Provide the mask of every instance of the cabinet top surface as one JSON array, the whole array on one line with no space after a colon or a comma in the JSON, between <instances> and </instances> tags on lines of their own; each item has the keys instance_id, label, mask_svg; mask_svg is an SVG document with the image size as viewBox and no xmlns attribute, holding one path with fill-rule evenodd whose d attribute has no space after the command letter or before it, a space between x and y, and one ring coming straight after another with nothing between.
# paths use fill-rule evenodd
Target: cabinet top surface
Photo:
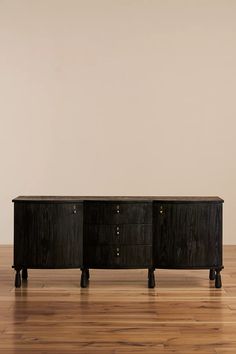
<instances>
[{"instance_id":1,"label":"cabinet top surface","mask_svg":"<svg viewBox=\"0 0 236 354\"><path fill-rule=\"evenodd\" d=\"M219 202L223 203L225 201L221 198L216 196L18 196L11 201L16 202L71 202L94 201L111 201L109 202L116 201L114 202L121 201L128 201L132 202L141 201L145 201L152 202L150 201L171 202L214 202L219 203Z\"/></svg>"}]
</instances>

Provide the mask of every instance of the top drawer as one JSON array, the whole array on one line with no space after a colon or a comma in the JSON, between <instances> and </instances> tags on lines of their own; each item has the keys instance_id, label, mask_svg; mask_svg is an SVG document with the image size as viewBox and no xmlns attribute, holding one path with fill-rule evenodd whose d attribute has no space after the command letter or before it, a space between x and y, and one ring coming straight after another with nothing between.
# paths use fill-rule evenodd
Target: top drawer
<instances>
[{"instance_id":1,"label":"top drawer","mask_svg":"<svg viewBox=\"0 0 236 354\"><path fill-rule=\"evenodd\" d=\"M97 202L89 201L84 203L84 222L88 224L126 224L131 223L135 224L144 223L152 223L152 203L144 203L138 202L134 203L126 202Z\"/></svg>"}]
</instances>

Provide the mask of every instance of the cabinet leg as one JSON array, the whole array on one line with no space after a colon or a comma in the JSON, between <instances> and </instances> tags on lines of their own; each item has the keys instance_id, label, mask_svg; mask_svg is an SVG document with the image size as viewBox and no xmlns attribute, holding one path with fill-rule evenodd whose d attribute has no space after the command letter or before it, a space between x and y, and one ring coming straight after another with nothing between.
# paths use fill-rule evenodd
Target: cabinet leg
<instances>
[{"instance_id":1,"label":"cabinet leg","mask_svg":"<svg viewBox=\"0 0 236 354\"><path fill-rule=\"evenodd\" d=\"M214 269L210 269L209 274L209 279L211 280L215 280L215 270Z\"/></svg>"},{"instance_id":2,"label":"cabinet leg","mask_svg":"<svg viewBox=\"0 0 236 354\"><path fill-rule=\"evenodd\" d=\"M90 274L89 269L85 269L86 274L88 281L90 277Z\"/></svg>"},{"instance_id":3,"label":"cabinet leg","mask_svg":"<svg viewBox=\"0 0 236 354\"><path fill-rule=\"evenodd\" d=\"M80 284L82 288L86 288L88 284L88 281L86 269L82 269L81 278L81 284Z\"/></svg>"},{"instance_id":4,"label":"cabinet leg","mask_svg":"<svg viewBox=\"0 0 236 354\"><path fill-rule=\"evenodd\" d=\"M23 268L22 271L22 279L27 280L28 278L28 272L27 268Z\"/></svg>"},{"instance_id":5,"label":"cabinet leg","mask_svg":"<svg viewBox=\"0 0 236 354\"><path fill-rule=\"evenodd\" d=\"M215 288L220 288L222 287L221 274L220 275L221 269L216 269L215 278Z\"/></svg>"},{"instance_id":6,"label":"cabinet leg","mask_svg":"<svg viewBox=\"0 0 236 354\"><path fill-rule=\"evenodd\" d=\"M155 279L154 270L156 269L149 268L148 271L148 288L154 288L155 286Z\"/></svg>"},{"instance_id":7,"label":"cabinet leg","mask_svg":"<svg viewBox=\"0 0 236 354\"><path fill-rule=\"evenodd\" d=\"M21 286L21 278L20 269L16 269L15 280L15 286L16 288L20 288Z\"/></svg>"}]
</instances>

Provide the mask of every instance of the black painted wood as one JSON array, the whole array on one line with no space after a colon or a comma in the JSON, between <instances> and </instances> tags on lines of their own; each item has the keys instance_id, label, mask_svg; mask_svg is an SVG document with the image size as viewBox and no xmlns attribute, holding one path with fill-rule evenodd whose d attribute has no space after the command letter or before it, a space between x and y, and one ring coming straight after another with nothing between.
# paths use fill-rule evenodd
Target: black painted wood
<instances>
[{"instance_id":1,"label":"black painted wood","mask_svg":"<svg viewBox=\"0 0 236 354\"><path fill-rule=\"evenodd\" d=\"M40 202L59 203L59 202L66 203L70 203L88 201L97 201L114 202L118 201L122 202L123 201L135 203L136 202L150 202L155 201L176 203L180 202L193 203L191 202L214 203L220 203L225 202L221 198L213 196L20 196L13 199L13 202Z\"/></svg>"},{"instance_id":2,"label":"black painted wood","mask_svg":"<svg viewBox=\"0 0 236 354\"><path fill-rule=\"evenodd\" d=\"M110 202L84 202L84 223L91 224L129 224L152 223L152 203L144 203L116 202L118 203Z\"/></svg>"},{"instance_id":3,"label":"black painted wood","mask_svg":"<svg viewBox=\"0 0 236 354\"><path fill-rule=\"evenodd\" d=\"M210 269L209 274L209 279L211 280L215 280L215 270L214 269Z\"/></svg>"},{"instance_id":4,"label":"black painted wood","mask_svg":"<svg viewBox=\"0 0 236 354\"><path fill-rule=\"evenodd\" d=\"M222 267L222 204L212 204L194 203L190 205L185 203L173 204L169 203L165 204L154 202L154 263L157 268L201 268Z\"/></svg>"},{"instance_id":5,"label":"black painted wood","mask_svg":"<svg viewBox=\"0 0 236 354\"><path fill-rule=\"evenodd\" d=\"M152 245L152 224L117 224L113 225L95 224L84 224L84 244L87 245L101 244L102 245L116 244L143 245Z\"/></svg>"},{"instance_id":6,"label":"black painted wood","mask_svg":"<svg viewBox=\"0 0 236 354\"><path fill-rule=\"evenodd\" d=\"M14 266L26 268L75 268L82 266L83 230L83 204L50 204L40 203L40 204L26 203L16 204L15 205L14 247Z\"/></svg>"},{"instance_id":7,"label":"black painted wood","mask_svg":"<svg viewBox=\"0 0 236 354\"><path fill-rule=\"evenodd\" d=\"M148 287L150 288L154 288L155 286L155 280L154 269L152 268L150 268L148 272Z\"/></svg>"},{"instance_id":8,"label":"black painted wood","mask_svg":"<svg viewBox=\"0 0 236 354\"><path fill-rule=\"evenodd\" d=\"M16 271L15 286L21 287L21 273L22 269L22 279L27 279L27 269L34 268L82 268L81 287L87 287L89 276L89 268L148 268L148 287L155 287L155 279L154 272L155 268L168 268L209 269L210 280L214 275L216 289L222 286L220 273L223 267L222 262L222 199L218 197L128 197L122 196L110 197L89 197L37 196L35 197L19 197L14 199L14 267Z\"/></svg>"},{"instance_id":9,"label":"black painted wood","mask_svg":"<svg viewBox=\"0 0 236 354\"><path fill-rule=\"evenodd\" d=\"M84 249L84 261L85 267L90 268L111 268L109 269L118 268L149 268L152 264L152 245L118 245L120 246L114 245L97 245L89 246Z\"/></svg>"},{"instance_id":10,"label":"black painted wood","mask_svg":"<svg viewBox=\"0 0 236 354\"><path fill-rule=\"evenodd\" d=\"M27 280L28 278L28 273L27 268L23 268L22 271L22 278L23 280Z\"/></svg>"},{"instance_id":11,"label":"black painted wood","mask_svg":"<svg viewBox=\"0 0 236 354\"><path fill-rule=\"evenodd\" d=\"M88 273L87 275L87 271L86 269L82 269L81 278L81 282L80 284L82 288L86 288L88 284L89 280Z\"/></svg>"}]
</instances>

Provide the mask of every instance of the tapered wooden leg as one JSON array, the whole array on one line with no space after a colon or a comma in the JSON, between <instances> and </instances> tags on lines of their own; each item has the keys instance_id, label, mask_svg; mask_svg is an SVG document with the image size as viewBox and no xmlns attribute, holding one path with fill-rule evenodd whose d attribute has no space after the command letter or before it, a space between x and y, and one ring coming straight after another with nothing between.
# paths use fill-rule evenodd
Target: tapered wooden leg
<instances>
[{"instance_id":1,"label":"tapered wooden leg","mask_svg":"<svg viewBox=\"0 0 236 354\"><path fill-rule=\"evenodd\" d=\"M86 288L88 284L88 281L86 269L82 269L81 278L81 286L82 288Z\"/></svg>"},{"instance_id":2,"label":"tapered wooden leg","mask_svg":"<svg viewBox=\"0 0 236 354\"><path fill-rule=\"evenodd\" d=\"M15 280L15 286L16 288L20 288L21 286L21 278L20 269L16 269Z\"/></svg>"},{"instance_id":3,"label":"tapered wooden leg","mask_svg":"<svg viewBox=\"0 0 236 354\"><path fill-rule=\"evenodd\" d=\"M221 288L222 286L221 275L220 273L221 269L216 269L215 278L215 288Z\"/></svg>"},{"instance_id":4,"label":"tapered wooden leg","mask_svg":"<svg viewBox=\"0 0 236 354\"><path fill-rule=\"evenodd\" d=\"M85 269L86 274L88 281L90 277L90 274L89 269Z\"/></svg>"},{"instance_id":5,"label":"tapered wooden leg","mask_svg":"<svg viewBox=\"0 0 236 354\"><path fill-rule=\"evenodd\" d=\"M28 278L28 272L27 268L23 268L22 271L22 278L23 280L27 280Z\"/></svg>"},{"instance_id":6,"label":"tapered wooden leg","mask_svg":"<svg viewBox=\"0 0 236 354\"><path fill-rule=\"evenodd\" d=\"M214 269L210 269L209 274L209 279L211 280L215 280L215 270Z\"/></svg>"},{"instance_id":7,"label":"tapered wooden leg","mask_svg":"<svg viewBox=\"0 0 236 354\"><path fill-rule=\"evenodd\" d=\"M150 268L148 270L148 288L154 288L155 286L155 279L154 270L156 269Z\"/></svg>"}]
</instances>

